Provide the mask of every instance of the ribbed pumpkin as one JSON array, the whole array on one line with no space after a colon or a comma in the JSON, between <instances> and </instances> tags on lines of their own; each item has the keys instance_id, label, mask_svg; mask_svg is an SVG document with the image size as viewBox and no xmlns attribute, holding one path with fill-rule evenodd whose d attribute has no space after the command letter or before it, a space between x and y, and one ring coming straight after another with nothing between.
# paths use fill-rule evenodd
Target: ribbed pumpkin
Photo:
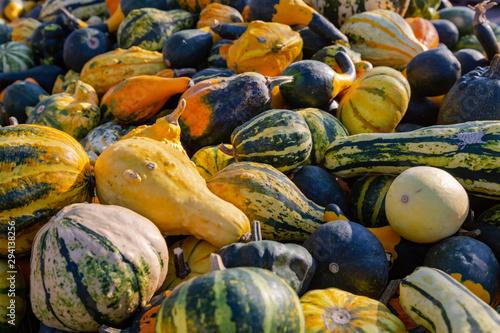
<instances>
[{"instance_id":1,"label":"ribbed pumpkin","mask_svg":"<svg viewBox=\"0 0 500 333\"><path fill-rule=\"evenodd\" d=\"M71 135L78 140L83 139L89 131L98 125L101 115L98 105L98 98L96 92L91 86L80 81L73 81L66 89L64 93L56 94L49 96L43 96L41 101L32 108L27 109L28 117L26 123L44 125L59 129Z\"/></svg>"},{"instance_id":2,"label":"ribbed pumpkin","mask_svg":"<svg viewBox=\"0 0 500 333\"><path fill-rule=\"evenodd\" d=\"M398 318L382 303L374 299L368 297L356 295L336 288L310 290L300 298L306 320L306 332L311 333L316 332L349 333L353 332L366 333L378 332L393 333L400 333L406 331L404 323Z\"/></svg>"},{"instance_id":3,"label":"ribbed pumpkin","mask_svg":"<svg viewBox=\"0 0 500 333\"><path fill-rule=\"evenodd\" d=\"M14 333L18 331L23 322L25 315L27 303L26 287L26 283L18 265L15 264L16 260L13 251L12 254L11 259L0 259L0 305L2 308L2 314L0 317L0 330L4 333ZM11 237L15 238L15 226L7 226L11 231Z\"/></svg>"},{"instance_id":4,"label":"ribbed pumpkin","mask_svg":"<svg viewBox=\"0 0 500 333\"><path fill-rule=\"evenodd\" d=\"M33 55L33 53L30 47L20 42L11 41L0 45L0 71L5 73L10 72L14 72L23 71L35 66Z\"/></svg>"},{"instance_id":5,"label":"ribbed pumpkin","mask_svg":"<svg viewBox=\"0 0 500 333\"><path fill-rule=\"evenodd\" d=\"M167 68L164 62L161 52L149 51L136 46L127 49L117 49L95 57L88 61L83 68L81 72L81 81L90 84L96 91L99 96L101 96L112 87L130 77L141 75L153 75L162 70Z\"/></svg>"},{"instance_id":6,"label":"ribbed pumpkin","mask_svg":"<svg viewBox=\"0 0 500 333\"><path fill-rule=\"evenodd\" d=\"M218 247L216 247L204 240L200 240L193 236L190 236L169 246L169 253L168 272L161 288L161 290L173 289L183 282L200 275L210 272L210 255L218 250ZM177 267L176 260L176 249L182 250L183 261L179 262L179 266L188 265L183 267Z\"/></svg>"},{"instance_id":7,"label":"ribbed pumpkin","mask_svg":"<svg viewBox=\"0 0 500 333\"><path fill-rule=\"evenodd\" d=\"M362 75L348 90L341 100L337 112L337 117L347 129L351 135L355 134L371 132L380 132L384 133L392 132L401 120L407 108L410 98L410 87L406 78L398 71L389 67L383 66L378 66Z\"/></svg>"},{"instance_id":8,"label":"ribbed pumpkin","mask_svg":"<svg viewBox=\"0 0 500 333\"><path fill-rule=\"evenodd\" d=\"M229 47L227 62L228 68L238 73L249 72L257 72L266 76L275 76L280 75L283 70L294 61L301 59L303 42L298 32L292 30L290 26L285 24L259 21L251 21L244 34Z\"/></svg>"},{"instance_id":9,"label":"ribbed pumpkin","mask_svg":"<svg viewBox=\"0 0 500 333\"><path fill-rule=\"evenodd\" d=\"M416 55L428 49L427 47L417 40L410 26L399 14L385 10L373 10L354 15L341 26L341 31L349 38L350 46L353 50L361 54L363 60L369 61L374 66L387 66L395 68L402 68Z\"/></svg>"},{"instance_id":10,"label":"ribbed pumpkin","mask_svg":"<svg viewBox=\"0 0 500 333\"><path fill-rule=\"evenodd\" d=\"M159 230L151 221L128 209L118 206L94 204L73 204L64 208L41 229L34 241L32 256L30 279L30 295L33 312L47 326L63 330L80 331L97 331L100 325L118 325L131 316L138 308L146 305L161 285L167 273L168 251L166 243Z\"/></svg>"},{"instance_id":11,"label":"ribbed pumpkin","mask_svg":"<svg viewBox=\"0 0 500 333\"><path fill-rule=\"evenodd\" d=\"M197 28L209 27L217 20L220 24L231 23L240 23L244 21L244 20L239 11L233 7L220 3L209 3L200 13L199 18L197 22Z\"/></svg>"},{"instance_id":12,"label":"ribbed pumpkin","mask_svg":"<svg viewBox=\"0 0 500 333\"><path fill-rule=\"evenodd\" d=\"M234 157L228 155L222 152L216 144L212 146L206 146L195 152L191 159L194 163L198 171L203 178L207 181L217 173L225 167L235 161ZM232 146L233 145L227 144L224 145L231 150Z\"/></svg>"},{"instance_id":13,"label":"ribbed pumpkin","mask_svg":"<svg viewBox=\"0 0 500 333\"><path fill-rule=\"evenodd\" d=\"M16 256L25 254L30 250L33 239L38 230L55 214L64 207L72 203L90 201L91 195L90 163L85 151L75 139L62 131L48 127L36 125L17 125L0 128L0 150L3 156L0 162L0 189L2 193L0 197L0 224L2 228L0 235L0 255L4 256L8 255L8 226L10 221L14 221L16 234L15 249Z\"/></svg>"}]
</instances>

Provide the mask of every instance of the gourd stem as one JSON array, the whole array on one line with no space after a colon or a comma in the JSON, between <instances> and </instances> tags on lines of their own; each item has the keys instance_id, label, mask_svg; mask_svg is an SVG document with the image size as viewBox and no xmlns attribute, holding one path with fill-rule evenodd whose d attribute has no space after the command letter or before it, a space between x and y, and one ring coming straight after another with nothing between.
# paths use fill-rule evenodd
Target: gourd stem
<instances>
[{"instance_id":1,"label":"gourd stem","mask_svg":"<svg viewBox=\"0 0 500 333\"><path fill-rule=\"evenodd\" d=\"M245 232L240 238L238 242L243 243L248 243L252 241L252 236L251 232Z\"/></svg>"},{"instance_id":2,"label":"gourd stem","mask_svg":"<svg viewBox=\"0 0 500 333\"><path fill-rule=\"evenodd\" d=\"M475 10L475 13L473 21L473 26L481 25L487 21L486 15L486 11L496 5L496 3L490 3L490 0L486 0L481 3L479 3L474 6L469 5L470 8Z\"/></svg>"},{"instance_id":3,"label":"gourd stem","mask_svg":"<svg viewBox=\"0 0 500 333\"><path fill-rule=\"evenodd\" d=\"M173 250L174 256L174 264L176 272L176 276L181 279L183 279L188 276L191 272L191 270L189 266L185 261L183 253L183 250L179 247L178 247Z\"/></svg>"},{"instance_id":4,"label":"gourd stem","mask_svg":"<svg viewBox=\"0 0 500 333\"><path fill-rule=\"evenodd\" d=\"M124 329L123 330L110 327L104 324L99 327L99 333L130 333L130 328L126 328Z\"/></svg>"},{"instance_id":5,"label":"gourd stem","mask_svg":"<svg viewBox=\"0 0 500 333\"><path fill-rule=\"evenodd\" d=\"M187 76L197 73L195 68L182 68L180 69L173 69L175 78L176 77Z\"/></svg>"},{"instance_id":6,"label":"gourd stem","mask_svg":"<svg viewBox=\"0 0 500 333\"><path fill-rule=\"evenodd\" d=\"M481 230L480 229L468 230L463 229L459 229L458 233L457 231L457 236L464 236L474 238L480 235L481 234Z\"/></svg>"},{"instance_id":7,"label":"gourd stem","mask_svg":"<svg viewBox=\"0 0 500 333\"><path fill-rule=\"evenodd\" d=\"M260 221L259 221L256 220L251 223L251 227L252 241L262 241L262 237L261 230Z\"/></svg>"},{"instance_id":8,"label":"gourd stem","mask_svg":"<svg viewBox=\"0 0 500 333\"><path fill-rule=\"evenodd\" d=\"M230 148L226 147L222 142L218 147L220 151L224 152L223 153L228 155L234 157L235 153L235 149L234 148Z\"/></svg>"},{"instance_id":9,"label":"gourd stem","mask_svg":"<svg viewBox=\"0 0 500 333\"><path fill-rule=\"evenodd\" d=\"M271 91L275 86L287 83L290 83L294 81L294 77L292 76L279 76L275 77L269 77L265 78L267 79L266 85L267 85L269 90Z\"/></svg>"},{"instance_id":10,"label":"gourd stem","mask_svg":"<svg viewBox=\"0 0 500 333\"><path fill-rule=\"evenodd\" d=\"M451 8L453 7L452 3L448 0L441 0L441 2L445 8Z\"/></svg>"},{"instance_id":11,"label":"gourd stem","mask_svg":"<svg viewBox=\"0 0 500 333\"><path fill-rule=\"evenodd\" d=\"M9 121L10 125L19 125L18 121L16 117L9 117Z\"/></svg>"},{"instance_id":12,"label":"gourd stem","mask_svg":"<svg viewBox=\"0 0 500 333\"><path fill-rule=\"evenodd\" d=\"M395 280L391 280L386 287L383 292L380 298L379 297L379 301L385 305L387 305L390 300L398 290L401 279L397 279Z\"/></svg>"},{"instance_id":13,"label":"gourd stem","mask_svg":"<svg viewBox=\"0 0 500 333\"><path fill-rule=\"evenodd\" d=\"M185 99L181 99L179 102L179 103L175 110L170 114L165 117L165 120L167 120L167 122L171 124L178 125L178 120L180 116L184 110L186 106L186 101Z\"/></svg>"},{"instance_id":14,"label":"gourd stem","mask_svg":"<svg viewBox=\"0 0 500 333\"><path fill-rule=\"evenodd\" d=\"M211 272L219 270L225 270L226 268L223 263L220 255L215 253L211 253L213 254L210 254L210 270Z\"/></svg>"}]
</instances>

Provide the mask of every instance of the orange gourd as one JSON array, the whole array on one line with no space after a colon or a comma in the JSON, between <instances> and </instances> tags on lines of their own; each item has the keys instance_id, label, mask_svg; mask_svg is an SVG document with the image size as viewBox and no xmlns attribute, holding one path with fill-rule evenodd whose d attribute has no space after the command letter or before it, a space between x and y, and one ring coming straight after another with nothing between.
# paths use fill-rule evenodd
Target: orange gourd
<instances>
[{"instance_id":1,"label":"orange gourd","mask_svg":"<svg viewBox=\"0 0 500 333\"><path fill-rule=\"evenodd\" d=\"M197 28L208 27L215 23L216 19L220 24L229 23L240 23L244 21L242 16L238 10L230 6L219 3L210 3L200 12L200 16L197 24Z\"/></svg>"},{"instance_id":2,"label":"orange gourd","mask_svg":"<svg viewBox=\"0 0 500 333\"><path fill-rule=\"evenodd\" d=\"M105 0L106 4L107 5L110 16L112 16L115 12L120 4L120 0Z\"/></svg>"},{"instance_id":3,"label":"orange gourd","mask_svg":"<svg viewBox=\"0 0 500 333\"><path fill-rule=\"evenodd\" d=\"M190 77L165 78L153 75L141 75L126 79L106 92L101 101L101 110L103 113L109 111L119 122L129 124L135 124L143 122L152 117L158 112L171 96L186 91L192 83Z\"/></svg>"},{"instance_id":4,"label":"orange gourd","mask_svg":"<svg viewBox=\"0 0 500 333\"><path fill-rule=\"evenodd\" d=\"M424 18L420 17L409 17L404 19L410 26L416 38L429 49L432 49L437 47L439 43L439 36L437 31L433 24L428 20Z\"/></svg>"}]
</instances>

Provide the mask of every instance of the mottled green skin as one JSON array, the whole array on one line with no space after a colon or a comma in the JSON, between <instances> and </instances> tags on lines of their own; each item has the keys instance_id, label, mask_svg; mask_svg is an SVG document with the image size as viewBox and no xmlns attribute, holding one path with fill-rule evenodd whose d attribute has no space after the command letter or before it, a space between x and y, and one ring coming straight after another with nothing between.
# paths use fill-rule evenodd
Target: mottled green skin
<instances>
[{"instance_id":1,"label":"mottled green skin","mask_svg":"<svg viewBox=\"0 0 500 333\"><path fill-rule=\"evenodd\" d=\"M361 224L366 227L380 227L389 225L385 212L385 197L390 185L396 177L391 175L374 175L370 176L366 176L355 181L351 188L348 201L350 217L353 221Z\"/></svg>"},{"instance_id":2,"label":"mottled green skin","mask_svg":"<svg viewBox=\"0 0 500 333\"><path fill-rule=\"evenodd\" d=\"M195 23L193 16L190 12L180 9L176 9L165 11L153 8L133 9L121 24L117 32L117 38L119 47L123 49L127 49L133 46L138 46L146 50L153 51L161 51L166 40L175 32L180 30L193 28Z\"/></svg>"},{"instance_id":3,"label":"mottled green skin","mask_svg":"<svg viewBox=\"0 0 500 333\"><path fill-rule=\"evenodd\" d=\"M430 20L434 17L441 3L441 0L410 0L409 3L407 11L406 9L405 17L421 17Z\"/></svg>"},{"instance_id":4,"label":"mottled green skin","mask_svg":"<svg viewBox=\"0 0 500 333\"><path fill-rule=\"evenodd\" d=\"M94 15L99 16L103 14L107 11L105 0L47 0L43 6L39 16L39 20L43 21L47 21L53 19L59 12L59 8L64 7L69 11L76 17L80 19L85 20Z\"/></svg>"},{"instance_id":5,"label":"mottled green skin","mask_svg":"<svg viewBox=\"0 0 500 333\"><path fill-rule=\"evenodd\" d=\"M14 72L23 71L35 66L33 53L30 47L25 44L20 42L11 41L0 45L0 72Z\"/></svg>"},{"instance_id":6,"label":"mottled green skin","mask_svg":"<svg viewBox=\"0 0 500 333\"><path fill-rule=\"evenodd\" d=\"M310 130L305 120L298 114L289 110L278 109L266 111L258 115L235 129L231 136L231 142L235 150L235 156L236 161L246 161L263 163L268 164L283 172L293 169L305 163L309 157L312 147L312 139Z\"/></svg>"},{"instance_id":7,"label":"mottled green skin","mask_svg":"<svg viewBox=\"0 0 500 333\"><path fill-rule=\"evenodd\" d=\"M222 248L217 252L221 257L225 267L256 267L266 269L271 271L279 276L292 287L299 297L305 293L314 274L316 266L314 259L311 255L304 247L291 243L285 244L275 241L263 240L246 243L233 243Z\"/></svg>"},{"instance_id":8,"label":"mottled green skin","mask_svg":"<svg viewBox=\"0 0 500 333\"><path fill-rule=\"evenodd\" d=\"M483 288L482 292L488 293L490 303L493 301L498 291L500 274L500 269L499 264L493 252L487 245L480 241L470 237L464 236L451 236L433 245L429 250L423 263L424 266L431 267L441 270L449 274L460 278L460 282L464 283L467 281L477 284L476 288Z\"/></svg>"},{"instance_id":9,"label":"mottled green skin","mask_svg":"<svg viewBox=\"0 0 500 333\"><path fill-rule=\"evenodd\" d=\"M225 270L210 272L189 280L174 290L161 305L156 323L155 332L167 332L172 333L179 332L216 332L221 333L251 332L273 333L290 332L305 333L305 321L303 311L298 297L290 286L275 274L267 270L252 267L230 268Z\"/></svg>"},{"instance_id":10,"label":"mottled green skin","mask_svg":"<svg viewBox=\"0 0 500 333\"><path fill-rule=\"evenodd\" d=\"M459 31L460 36L469 34L473 34L473 22L475 11L469 7L463 6L456 6L449 8L443 8L439 10L436 15L432 19L446 19L450 21L456 25Z\"/></svg>"},{"instance_id":11,"label":"mottled green skin","mask_svg":"<svg viewBox=\"0 0 500 333\"><path fill-rule=\"evenodd\" d=\"M382 293L388 280L389 266L383 246L373 233L358 223L343 220L339 220L326 223L316 229L304 243L304 247L312 254L317 264L316 272L310 285L311 289L322 289L332 287L338 288L352 293L377 299ZM331 269L331 263L338 264L338 271L334 273Z\"/></svg>"}]
</instances>

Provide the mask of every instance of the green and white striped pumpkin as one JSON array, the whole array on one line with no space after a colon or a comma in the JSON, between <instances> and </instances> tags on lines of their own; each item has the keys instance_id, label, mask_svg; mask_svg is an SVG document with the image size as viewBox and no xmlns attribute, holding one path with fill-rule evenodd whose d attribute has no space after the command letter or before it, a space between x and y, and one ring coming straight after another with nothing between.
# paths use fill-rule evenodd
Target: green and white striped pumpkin
<instances>
[{"instance_id":1,"label":"green and white striped pumpkin","mask_svg":"<svg viewBox=\"0 0 500 333\"><path fill-rule=\"evenodd\" d=\"M300 115L293 111L281 109L276 109L263 112L235 129L231 135L231 141L234 151L234 157L236 161L248 161L268 164L283 172L291 170L307 162L312 148L312 136L306 121Z\"/></svg>"},{"instance_id":2,"label":"green and white striped pumpkin","mask_svg":"<svg viewBox=\"0 0 500 333\"><path fill-rule=\"evenodd\" d=\"M34 60L33 53L30 47L23 43L11 41L0 45L0 72L14 72L26 70L35 66Z\"/></svg>"},{"instance_id":3,"label":"green and white striped pumpkin","mask_svg":"<svg viewBox=\"0 0 500 333\"><path fill-rule=\"evenodd\" d=\"M489 333L498 332L500 328L500 314L492 307L478 297L463 285L448 274L440 270L424 266L416 267L414 272L401 281L399 302L407 315L418 324L424 326L430 333L453 332L460 332Z\"/></svg>"},{"instance_id":4,"label":"green and white striped pumpkin","mask_svg":"<svg viewBox=\"0 0 500 333\"><path fill-rule=\"evenodd\" d=\"M175 289L165 300L160 307L156 321L155 332L183 333L188 332L222 332L226 333L249 332L276 333L276 332L301 333L305 332L305 319L300 301L294 290L283 280L274 273L264 269L252 267L237 267L203 274L187 281Z\"/></svg>"},{"instance_id":5,"label":"green and white striped pumpkin","mask_svg":"<svg viewBox=\"0 0 500 333\"><path fill-rule=\"evenodd\" d=\"M30 286L30 298L33 311L37 318L47 326L67 331L97 331L100 325L117 326L134 314L138 308L145 306L162 284L168 270L168 251L166 243L159 230L151 221L128 209L119 206L94 204L74 204L64 208L39 231L34 241L31 259Z\"/></svg>"}]
</instances>

